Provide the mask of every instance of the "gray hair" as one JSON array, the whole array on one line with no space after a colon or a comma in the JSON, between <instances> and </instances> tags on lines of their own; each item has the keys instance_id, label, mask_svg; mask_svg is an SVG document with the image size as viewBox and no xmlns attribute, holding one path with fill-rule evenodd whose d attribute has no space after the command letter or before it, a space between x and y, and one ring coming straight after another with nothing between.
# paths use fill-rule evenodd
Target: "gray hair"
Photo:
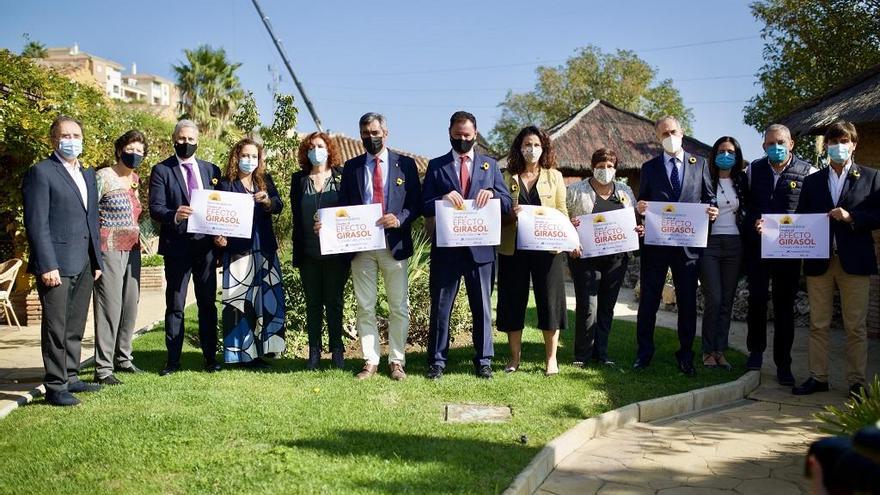
<instances>
[{"instance_id":1,"label":"gray hair","mask_svg":"<svg viewBox=\"0 0 880 495\"><path fill-rule=\"evenodd\" d=\"M187 119L182 119L177 122L174 128L172 135L172 139L176 140L179 135L180 131L185 128L190 128L195 129L197 138L199 134L199 129L197 125L193 120Z\"/></svg>"},{"instance_id":2,"label":"gray hair","mask_svg":"<svg viewBox=\"0 0 880 495\"><path fill-rule=\"evenodd\" d=\"M780 124L772 124L765 130L764 135L765 140L767 135L774 132L781 132L786 136L790 142L792 138L790 130L787 126Z\"/></svg>"},{"instance_id":3,"label":"gray hair","mask_svg":"<svg viewBox=\"0 0 880 495\"><path fill-rule=\"evenodd\" d=\"M84 134L83 129L82 123L78 120L72 117L63 114L57 116L53 121L50 126L49 134L51 140L55 140L58 134L60 126L64 123L69 122L76 124L80 128L80 132Z\"/></svg>"},{"instance_id":4,"label":"gray hair","mask_svg":"<svg viewBox=\"0 0 880 495\"><path fill-rule=\"evenodd\" d=\"M676 124L679 129L682 129L682 127L679 120L674 116L670 115L666 115L655 121L654 127L656 131L660 124L666 121L672 121Z\"/></svg>"},{"instance_id":5,"label":"gray hair","mask_svg":"<svg viewBox=\"0 0 880 495\"><path fill-rule=\"evenodd\" d=\"M381 114L373 112L369 112L360 117L359 122L359 128L363 128L369 125L374 121L378 121L382 130L387 130L387 125L385 117Z\"/></svg>"}]
</instances>

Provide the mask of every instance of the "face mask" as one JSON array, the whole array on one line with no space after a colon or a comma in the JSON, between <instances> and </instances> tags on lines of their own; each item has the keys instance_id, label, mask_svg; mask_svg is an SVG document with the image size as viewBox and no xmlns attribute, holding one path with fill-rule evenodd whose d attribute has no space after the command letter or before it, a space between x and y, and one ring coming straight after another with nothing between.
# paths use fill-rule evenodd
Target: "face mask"
<instances>
[{"instance_id":1,"label":"face mask","mask_svg":"<svg viewBox=\"0 0 880 495\"><path fill-rule=\"evenodd\" d=\"M179 157L183 159L187 159L193 156L197 148L197 144L194 144L185 142L183 143L175 143L174 146L175 154Z\"/></svg>"},{"instance_id":2,"label":"face mask","mask_svg":"<svg viewBox=\"0 0 880 495\"><path fill-rule=\"evenodd\" d=\"M718 168L722 170L730 170L734 166L735 162L735 157L734 153L728 152L720 152L716 154L715 163Z\"/></svg>"},{"instance_id":3,"label":"face mask","mask_svg":"<svg viewBox=\"0 0 880 495\"><path fill-rule=\"evenodd\" d=\"M533 147L531 148L523 148L521 151L524 157L528 163L537 163L542 155L542 148L538 147Z\"/></svg>"},{"instance_id":4,"label":"face mask","mask_svg":"<svg viewBox=\"0 0 880 495\"><path fill-rule=\"evenodd\" d=\"M253 159L249 158L241 158L238 163L239 169L241 171L244 173L249 174L256 170L259 164L258 160Z\"/></svg>"},{"instance_id":5,"label":"face mask","mask_svg":"<svg viewBox=\"0 0 880 495\"><path fill-rule=\"evenodd\" d=\"M677 154L681 149L682 137L677 135L668 136L662 140L662 144L663 148L668 154L673 155Z\"/></svg>"},{"instance_id":6,"label":"face mask","mask_svg":"<svg viewBox=\"0 0 880 495\"><path fill-rule=\"evenodd\" d=\"M140 154L134 153L123 152L120 157L121 162L127 167L133 169L137 168L144 160L144 156Z\"/></svg>"},{"instance_id":7,"label":"face mask","mask_svg":"<svg viewBox=\"0 0 880 495\"><path fill-rule=\"evenodd\" d=\"M328 156L328 152L326 148L314 148L308 151L308 157L310 161L313 165L320 165L326 163Z\"/></svg>"},{"instance_id":8,"label":"face mask","mask_svg":"<svg viewBox=\"0 0 880 495\"><path fill-rule=\"evenodd\" d=\"M471 140L460 139L452 138L450 136L450 142L452 147L457 153L461 154L465 154L469 152L473 147L476 141L475 139Z\"/></svg>"},{"instance_id":9,"label":"face mask","mask_svg":"<svg viewBox=\"0 0 880 495\"><path fill-rule=\"evenodd\" d=\"M786 146L779 144L773 144L767 147L766 151L768 158L771 163L778 164L784 162L788 156L788 150Z\"/></svg>"},{"instance_id":10,"label":"face mask","mask_svg":"<svg viewBox=\"0 0 880 495\"><path fill-rule=\"evenodd\" d=\"M362 143L367 152L372 155L376 155L383 149L384 145L384 138L379 136L374 137L368 137L362 138Z\"/></svg>"},{"instance_id":11,"label":"face mask","mask_svg":"<svg viewBox=\"0 0 880 495\"><path fill-rule=\"evenodd\" d=\"M66 139L62 138L59 142L59 151L62 156L69 159L75 159L83 152L83 144L82 139Z\"/></svg>"},{"instance_id":12,"label":"face mask","mask_svg":"<svg viewBox=\"0 0 880 495\"><path fill-rule=\"evenodd\" d=\"M829 145L827 148L829 158L834 162L842 164L846 162L850 158L851 154L851 149L849 143L839 143L841 144Z\"/></svg>"},{"instance_id":13,"label":"face mask","mask_svg":"<svg viewBox=\"0 0 880 495\"><path fill-rule=\"evenodd\" d=\"M605 168L601 169L593 169L593 175L600 184L606 185L610 183L614 179L616 170L613 168Z\"/></svg>"}]
</instances>

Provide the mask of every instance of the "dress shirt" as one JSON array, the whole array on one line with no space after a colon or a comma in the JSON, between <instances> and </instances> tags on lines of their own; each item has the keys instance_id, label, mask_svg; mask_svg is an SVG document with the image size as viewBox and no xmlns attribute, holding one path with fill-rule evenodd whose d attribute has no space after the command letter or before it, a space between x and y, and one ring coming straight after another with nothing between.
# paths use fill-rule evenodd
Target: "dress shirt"
<instances>
[{"instance_id":1,"label":"dress shirt","mask_svg":"<svg viewBox=\"0 0 880 495\"><path fill-rule=\"evenodd\" d=\"M845 165L840 175L838 176L834 169L829 165L828 185L834 205L836 206L839 202L846 179L851 169L851 159Z\"/></svg>"},{"instance_id":2,"label":"dress shirt","mask_svg":"<svg viewBox=\"0 0 880 495\"><path fill-rule=\"evenodd\" d=\"M70 164L61 156L57 152L55 153L61 162L64 168L74 181L79 191L83 205L87 207L88 203L88 191L81 168L80 162L77 159L74 164Z\"/></svg>"},{"instance_id":3,"label":"dress shirt","mask_svg":"<svg viewBox=\"0 0 880 495\"><path fill-rule=\"evenodd\" d=\"M185 160L181 158L176 156L182 172L185 183L186 185L187 175L187 170L183 166L184 163L188 163L192 164L192 167L198 189L206 189L202 183L202 179L198 162L194 154L193 156Z\"/></svg>"},{"instance_id":4,"label":"dress shirt","mask_svg":"<svg viewBox=\"0 0 880 495\"><path fill-rule=\"evenodd\" d=\"M469 176L472 183L473 181L473 176L474 156L475 154L473 149L463 155L469 158L466 166L469 172ZM460 182L461 176L460 178L461 157L462 155L453 150L452 152L454 160L454 168L456 175Z\"/></svg>"},{"instance_id":5,"label":"dress shirt","mask_svg":"<svg viewBox=\"0 0 880 495\"><path fill-rule=\"evenodd\" d=\"M375 168L375 156L367 152L366 157L366 163L364 180L365 188L365 196L369 201L373 196L372 179ZM388 196L388 150L385 146L382 151L377 155L380 160L380 165L381 179L383 186L383 195L385 203L387 206Z\"/></svg>"},{"instance_id":6,"label":"dress shirt","mask_svg":"<svg viewBox=\"0 0 880 495\"><path fill-rule=\"evenodd\" d=\"M670 162L670 158L675 158L675 165L678 171L679 183L683 185L683 169L684 153L683 149L674 155L670 155L664 151L663 155L665 168L666 168L667 178L669 178L671 184L672 165Z\"/></svg>"}]
</instances>

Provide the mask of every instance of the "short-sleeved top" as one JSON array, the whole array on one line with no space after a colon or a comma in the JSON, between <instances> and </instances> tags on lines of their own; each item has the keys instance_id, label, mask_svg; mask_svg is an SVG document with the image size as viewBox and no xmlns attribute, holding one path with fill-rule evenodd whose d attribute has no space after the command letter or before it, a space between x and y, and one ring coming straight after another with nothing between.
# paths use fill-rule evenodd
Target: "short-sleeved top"
<instances>
[{"instance_id":1,"label":"short-sleeved top","mask_svg":"<svg viewBox=\"0 0 880 495\"><path fill-rule=\"evenodd\" d=\"M102 252L117 251L131 251L139 248L140 231L138 222L142 209L137 188L139 177L133 171L130 177L130 181L119 177L112 167L107 167L96 171L101 247Z\"/></svg>"},{"instance_id":2,"label":"short-sleeved top","mask_svg":"<svg viewBox=\"0 0 880 495\"><path fill-rule=\"evenodd\" d=\"M334 180L334 176L331 173L326 179L323 190L320 192L316 191L313 181L309 177L305 181L307 185L302 198L302 216L301 220L303 225L305 254L310 257L315 258L321 258L319 236L314 233L315 215L319 208L335 207L340 205L339 192L339 182Z\"/></svg>"}]
</instances>

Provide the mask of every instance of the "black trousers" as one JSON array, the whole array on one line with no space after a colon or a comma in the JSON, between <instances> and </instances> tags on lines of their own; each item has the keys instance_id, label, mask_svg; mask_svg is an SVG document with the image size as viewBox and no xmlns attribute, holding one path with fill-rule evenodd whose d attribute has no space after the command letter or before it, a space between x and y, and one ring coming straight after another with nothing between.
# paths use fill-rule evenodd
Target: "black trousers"
<instances>
[{"instance_id":1,"label":"black trousers","mask_svg":"<svg viewBox=\"0 0 880 495\"><path fill-rule=\"evenodd\" d=\"M760 260L760 254L746 258L749 295L748 300L747 331L747 347L750 353L763 354L767 346L767 311L770 294L769 286L772 280L772 299L774 311L774 343L773 358L778 369L789 369L791 365L791 352L794 336L794 302L799 286L801 270L801 259Z\"/></svg>"},{"instance_id":2,"label":"black trousers","mask_svg":"<svg viewBox=\"0 0 880 495\"><path fill-rule=\"evenodd\" d=\"M166 344L168 354L167 365L179 365L184 341L184 311L188 286L191 278L193 279L198 311L199 337L202 351L207 364L215 364L218 347L218 320L216 304L217 287L216 268L216 259L209 238L193 242L190 253L183 256L165 256L165 275L167 284L165 296L166 302L165 322Z\"/></svg>"},{"instance_id":3,"label":"black trousers","mask_svg":"<svg viewBox=\"0 0 880 495\"><path fill-rule=\"evenodd\" d=\"M585 362L592 358L603 362L608 360L608 341L613 321L614 309L627 269L629 257L626 253L581 259L569 258L569 266L574 285L576 302L574 337L574 361Z\"/></svg>"},{"instance_id":4,"label":"black trousers","mask_svg":"<svg viewBox=\"0 0 880 495\"><path fill-rule=\"evenodd\" d=\"M37 288L42 308L41 331L41 347L45 371L44 381L48 395L66 391L69 384L78 381L81 352L81 342L83 337L94 281L90 263L87 263L79 274L71 277L60 277L61 285L54 287L47 287L42 282L40 276L37 276Z\"/></svg>"},{"instance_id":5,"label":"black trousers","mask_svg":"<svg viewBox=\"0 0 880 495\"><path fill-rule=\"evenodd\" d=\"M321 348L323 323L325 309L329 338L329 350L343 349L342 332L343 323L344 293L345 286L350 274L350 261L341 255L327 258L314 258L305 256L300 267L300 275L305 297L306 309L306 324L309 348Z\"/></svg>"},{"instance_id":6,"label":"black trousers","mask_svg":"<svg viewBox=\"0 0 880 495\"><path fill-rule=\"evenodd\" d=\"M564 330L567 326L567 318L564 265L567 254L542 251L532 251L516 250L513 255L498 255L497 281L498 291L496 313L496 325L500 332L523 331L530 290L530 280L534 295L538 320L537 327L541 330Z\"/></svg>"}]
</instances>

